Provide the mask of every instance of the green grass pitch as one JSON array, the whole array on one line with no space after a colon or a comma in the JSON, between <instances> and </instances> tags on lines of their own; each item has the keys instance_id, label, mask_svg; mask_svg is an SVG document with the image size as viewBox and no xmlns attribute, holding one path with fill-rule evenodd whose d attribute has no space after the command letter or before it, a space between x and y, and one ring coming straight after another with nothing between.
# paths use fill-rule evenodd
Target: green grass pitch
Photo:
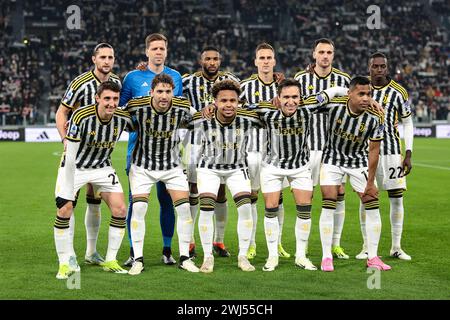
<instances>
[{"instance_id":1,"label":"green grass pitch","mask_svg":"<svg viewBox=\"0 0 450 320\"><path fill-rule=\"evenodd\" d=\"M341 244L351 256L350 261L335 260L335 272L331 273L305 271L295 267L293 257L281 260L276 272L267 273L262 271L267 252L263 229L263 204L260 199L257 238L257 256L254 261L257 271L246 274L237 268L236 208L229 200L229 219L224 239L232 254L232 258L216 258L215 271L211 274L191 274L172 266L165 266L160 261L162 242L159 220L159 208L153 191L147 216L147 231L144 251L147 270L137 277L107 273L97 266L90 266L83 263L85 244L84 213L85 205L83 188L76 214L75 246L81 268L80 290L69 290L65 282L55 278L58 266L53 237L53 224L56 211L54 201L54 185L62 147L61 143L0 143L0 176L1 182L0 205L0 254L1 258L0 299L237 299L449 299L450 275L449 271L450 217L448 185L450 181L450 140L416 139L413 155L413 170L408 179L408 190L405 196L405 221L402 245L405 251L413 257L412 261L400 261L388 257L391 242L388 203L386 192L381 195L382 231L379 254L393 267L392 271L381 273L380 289L368 289L367 282L371 275L366 272L365 263L354 258L361 248L357 196L348 188L346 199L346 218ZM294 225L295 221L295 207L289 191L285 191L285 222L283 232L283 245L292 255L295 251ZM311 261L320 267L321 250L318 226L321 196L316 189L313 206L313 221L309 248ZM125 164L126 143L119 143L113 154L113 162L126 193L128 189L124 168ZM106 253L109 212L103 203L102 208L102 224L97 247L102 254ZM121 263L128 257L128 241L125 236L118 258ZM173 241L174 254L179 255L176 235ZM203 259L199 245L197 264ZM200 243L196 229L197 244Z\"/></svg>"}]
</instances>

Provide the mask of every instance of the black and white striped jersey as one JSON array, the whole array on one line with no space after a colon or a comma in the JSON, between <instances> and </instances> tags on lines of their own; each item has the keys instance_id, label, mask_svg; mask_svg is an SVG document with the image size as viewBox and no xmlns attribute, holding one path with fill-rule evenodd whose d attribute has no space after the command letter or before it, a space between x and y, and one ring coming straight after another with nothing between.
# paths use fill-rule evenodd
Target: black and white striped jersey
<instances>
[{"instance_id":1,"label":"black and white striped jersey","mask_svg":"<svg viewBox=\"0 0 450 320\"><path fill-rule=\"evenodd\" d=\"M215 83L224 80L232 80L238 83L240 82L239 78L230 72L219 71L215 79L213 80L209 80L204 76L202 71L199 71L192 74L187 74L182 76L183 88L183 95L188 98L193 108L199 111L210 104L214 102L212 94L212 88Z\"/></svg>"},{"instance_id":2,"label":"black and white striped jersey","mask_svg":"<svg viewBox=\"0 0 450 320\"><path fill-rule=\"evenodd\" d=\"M65 93L61 102L62 105L70 109L74 110L81 106L88 106L92 105L96 103L95 98L96 93L97 89L101 82L95 75L93 69L76 77L69 85ZM111 73L109 77L109 80L114 82L121 86L121 82L118 76Z\"/></svg>"},{"instance_id":3,"label":"black and white striped jersey","mask_svg":"<svg viewBox=\"0 0 450 320\"><path fill-rule=\"evenodd\" d=\"M251 127L261 127L262 124L257 114L248 110L239 109L233 121L228 124L221 123L217 118L217 110L212 119L203 119L201 113L196 113L189 126L189 130L194 130L195 144L201 146L201 158L198 167L219 170L229 170L247 168L247 146Z\"/></svg>"},{"instance_id":4,"label":"black and white striped jersey","mask_svg":"<svg viewBox=\"0 0 450 320\"><path fill-rule=\"evenodd\" d=\"M383 140L384 128L382 116L374 112L367 110L360 115L353 113L348 105L348 96L336 98L331 100L330 106L335 105L338 107L332 108L328 111L328 119L329 133L322 157L322 163L348 168L363 168L368 167L368 145L369 141L379 141Z\"/></svg>"},{"instance_id":5,"label":"black and white striped jersey","mask_svg":"<svg viewBox=\"0 0 450 320\"><path fill-rule=\"evenodd\" d=\"M180 154L179 145L180 139L177 130L191 119L191 108L188 100L183 98L174 97L170 107L166 112L162 113L157 111L152 104L153 97L139 97L131 99L124 107L131 115L136 123L138 139L134 148L132 158L132 163L140 167L154 171L170 170L180 165Z\"/></svg>"},{"instance_id":6,"label":"black and white striped jersey","mask_svg":"<svg viewBox=\"0 0 450 320\"><path fill-rule=\"evenodd\" d=\"M327 75L323 77L318 76L316 73L312 74L305 70L298 72L294 77L301 85L301 96L303 97L318 93L323 90L336 86L345 87L349 87L350 81L350 76L336 68L332 68L332 71ZM328 113L316 113L311 118L311 122L309 140L310 150L323 150L326 140L328 131L326 118Z\"/></svg>"},{"instance_id":7,"label":"black and white striped jersey","mask_svg":"<svg viewBox=\"0 0 450 320\"><path fill-rule=\"evenodd\" d=\"M117 109L110 121L102 121L98 115L97 104L80 108L74 112L70 120L66 137L69 140L73 142L79 142L79 148L76 157L76 168L81 169L93 169L111 166L111 161L110 156L123 130L134 131L134 126L132 122L130 114L126 111ZM64 158L60 166L63 167L65 162Z\"/></svg>"},{"instance_id":8,"label":"black and white striped jersey","mask_svg":"<svg viewBox=\"0 0 450 320\"><path fill-rule=\"evenodd\" d=\"M241 82L241 92L240 99L242 102L250 105L265 101L268 102L277 96L277 84L275 80L269 83L262 81L258 75L255 74L250 77L246 79ZM260 129L254 128L252 131L252 135L249 142L249 152L260 152L266 148L267 140L266 132Z\"/></svg>"},{"instance_id":9,"label":"black and white striped jersey","mask_svg":"<svg viewBox=\"0 0 450 320\"><path fill-rule=\"evenodd\" d=\"M386 86L380 87L372 86L372 98L382 105L385 111L384 120L384 138L381 144L380 153L386 155L401 154L401 141L397 127L398 125L399 119L409 117L411 114L411 110L407 91L399 84L392 79Z\"/></svg>"},{"instance_id":10,"label":"black and white striped jersey","mask_svg":"<svg viewBox=\"0 0 450 320\"><path fill-rule=\"evenodd\" d=\"M310 119L313 113L327 109L328 105L324 106L328 101L327 95L313 95L302 101L293 115L287 116L278 108L268 103L264 102L248 107L257 113L264 124L267 131L268 142L264 162L282 169L297 169L308 163L310 152L307 141L310 128Z\"/></svg>"}]
</instances>

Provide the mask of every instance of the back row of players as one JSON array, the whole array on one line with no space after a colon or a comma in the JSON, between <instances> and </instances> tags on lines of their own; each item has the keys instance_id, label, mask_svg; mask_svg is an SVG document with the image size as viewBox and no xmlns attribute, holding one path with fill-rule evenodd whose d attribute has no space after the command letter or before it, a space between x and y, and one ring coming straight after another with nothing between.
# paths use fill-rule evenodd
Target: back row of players
<instances>
[{"instance_id":1,"label":"back row of players","mask_svg":"<svg viewBox=\"0 0 450 320\"><path fill-rule=\"evenodd\" d=\"M125 77L118 102L137 119L138 129L130 134L127 162L131 193L128 215L124 209L124 204L110 195L122 192L117 176L110 165L109 156L115 144L102 141L108 134L114 141L126 126L128 112L116 111L123 121L115 120L113 129L105 130L110 121L101 121L100 109L113 110L115 86L98 89L99 84L108 80L120 84L120 80L111 71L114 61L114 51L109 44L98 44L93 53L94 69L79 76L69 85L57 114L57 126L65 145L78 145L67 149L59 171L56 191L58 214L55 224L55 240L60 262L57 278L65 278L72 272L79 270L73 246L73 208L76 202L74 192L88 182L86 222L87 239L86 262L102 265L105 270L124 272L115 259L124 231L126 215L132 254L126 265L132 264L129 274L139 274L144 268L143 255L144 221L151 184L157 182L158 198L161 204L161 222L164 244L162 260L167 264L175 264L170 248L174 227L173 203L178 215L177 229L180 248L180 267L190 271L200 271L191 260L195 253L192 223L196 218L200 201L199 232L205 257L200 272L212 272L214 265L213 248L220 256L230 256L223 243L227 212L224 184L228 186L238 207L239 267L247 272L255 269L249 262L256 254L255 232L257 219L256 202L260 185L264 195L266 207L264 220L269 256L263 270L272 271L278 266L278 257L290 257L281 244L284 211L280 195L284 176L288 177L297 206L296 239L296 265L309 270L317 269L306 256L310 226L312 186L318 184L321 167L323 203L320 221L320 231L323 249L322 270L333 271L333 257L349 259L339 243L345 215L343 176L348 173L354 190L362 197L360 216L364 245L358 259L368 258L368 265L383 269L390 269L377 256L376 252L381 228L376 190L371 184L366 188L365 173L369 182L374 180L373 161L371 171L370 158L380 144L370 143L371 151L367 160L367 138L376 141L383 137L377 174L379 185L388 190L391 207L392 244L391 255L406 260L411 259L400 247L403 222L403 191L406 187L404 176L411 170L412 124L407 93L398 83L388 77L387 58L381 53L373 54L369 61L370 83L365 79L355 77L348 97L329 100L341 87L350 87L350 76L332 67L335 46L330 39L317 39L313 49L315 64L296 74L294 82L275 73L275 50L265 42L257 47L255 61L259 73L241 82L240 88L225 80L239 81L232 73L220 71L221 56L217 49L208 46L201 52L200 63L203 70L181 78L180 74L164 65L167 54L167 39L161 34L152 34L146 38L147 65L145 69L132 71ZM212 119L207 121L199 114L188 123L194 131L207 133L200 137L192 135L184 153L191 155L188 162L189 196L187 196L181 173L168 174L178 167L177 136L172 131L188 120L193 110L201 110L214 102L217 107ZM112 210L108 251L106 261L95 251L100 221L100 194ZM109 185L120 189L103 189L86 174L84 180L78 177L90 170L100 168L112 170L103 172ZM66 164L70 149L76 167L75 186L64 187L71 171ZM374 111L366 111L370 96L381 104L385 111L383 123ZM397 124L401 116L405 129L406 156L402 159ZM75 112L66 134L65 123L71 111L87 105L92 110ZM248 156L242 158L245 137L247 132L253 132L248 144ZM235 110L239 100L253 106L251 111ZM270 101L278 95L279 110L264 101ZM304 100L300 98L326 90L332 90ZM188 97L189 101L171 97L183 95ZM170 77L159 76L153 83L155 75L166 74ZM199 152L199 143L207 147ZM108 102L104 99L103 92L108 93ZM149 95L151 86L151 98L136 98ZM304 104L310 107L296 109ZM250 177L251 185L245 183ZM264 141L268 130L268 141Z\"/></svg>"}]
</instances>

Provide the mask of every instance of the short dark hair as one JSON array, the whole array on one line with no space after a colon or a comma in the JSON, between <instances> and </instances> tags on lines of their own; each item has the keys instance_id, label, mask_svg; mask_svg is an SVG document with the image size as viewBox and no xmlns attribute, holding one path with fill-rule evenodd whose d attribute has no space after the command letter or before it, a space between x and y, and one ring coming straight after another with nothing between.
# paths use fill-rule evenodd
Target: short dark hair
<instances>
[{"instance_id":1,"label":"short dark hair","mask_svg":"<svg viewBox=\"0 0 450 320\"><path fill-rule=\"evenodd\" d=\"M255 57L256 55L259 50L266 49L272 50L272 51L275 55L275 51L273 47L269 44L265 42L258 44L255 51Z\"/></svg>"},{"instance_id":2,"label":"short dark hair","mask_svg":"<svg viewBox=\"0 0 450 320\"><path fill-rule=\"evenodd\" d=\"M283 88L294 86L298 87L300 94L301 92L301 87L300 82L292 78L285 78L287 79L283 79L279 84L277 89L278 95L280 95Z\"/></svg>"},{"instance_id":3,"label":"short dark hair","mask_svg":"<svg viewBox=\"0 0 450 320\"><path fill-rule=\"evenodd\" d=\"M231 90L236 92L238 96L240 95L241 91L239 83L235 81L231 80L224 80L217 82L213 85L212 90L212 94L214 98L218 98L217 97L220 91L227 90Z\"/></svg>"},{"instance_id":4,"label":"short dark hair","mask_svg":"<svg viewBox=\"0 0 450 320\"><path fill-rule=\"evenodd\" d=\"M159 83L168 84L173 88L175 87L174 82L171 76L170 76L166 74L163 73L156 75L152 81L151 87L153 91Z\"/></svg>"},{"instance_id":5,"label":"short dark hair","mask_svg":"<svg viewBox=\"0 0 450 320\"><path fill-rule=\"evenodd\" d=\"M147 50L149 47L151 42L156 41L165 41L167 47L168 43L168 41L166 37L162 34L158 33L154 33L149 35L148 35L145 40L146 48Z\"/></svg>"},{"instance_id":6,"label":"short dark hair","mask_svg":"<svg viewBox=\"0 0 450 320\"><path fill-rule=\"evenodd\" d=\"M100 84L97 89L96 94L100 97L102 93L106 90L109 90L115 92L119 92L120 94L121 88L116 82L110 81L105 81Z\"/></svg>"},{"instance_id":7,"label":"short dark hair","mask_svg":"<svg viewBox=\"0 0 450 320\"><path fill-rule=\"evenodd\" d=\"M357 75L351 79L349 88L352 89L356 87L356 85L370 85L370 81L368 77L367 76L363 76Z\"/></svg>"},{"instance_id":8,"label":"short dark hair","mask_svg":"<svg viewBox=\"0 0 450 320\"><path fill-rule=\"evenodd\" d=\"M218 48L213 46L206 46L202 49L200 54L202 54L207 51L214 51L219 53L220 55L220 52Z\"/></svg>"},{"instance_id":9,"label":"short dark hair","mask_svg":"<svg viewBox=\"0 0 450 320\"><path fill-rule=\"evenodd\" d=\"M112 46L110 44L103 42L104 43L100 43L96 45L94 49L93 48L92 56L96 56L99 50L99 49L104 48L109 48L113 50L114 50Z\"/></svg>"},{"instance_id":10,"label":"short dark hair","mask_svg":"<svg viewBox=\"0 0 450 320\"><path fill-rule=\"evenodd\" d=\"M380 52L376 52L372 54L369 59L369 62L376 58L384 58L386 61L387 63L387 59L386 55Z\"/></svg>"},{"instance_id":11,"label":"short dark hair","mask_svg":"<svg viewBox=\"0 0 450 320\"><path fill-rule=\"evenodd\" d=\"M331 45L334 49L335 47L334 43L331 39L327 38L319 38L321 39L317 39L314 43L313 52L319 44L322 43Z\"/></svg>"}]
</instances>

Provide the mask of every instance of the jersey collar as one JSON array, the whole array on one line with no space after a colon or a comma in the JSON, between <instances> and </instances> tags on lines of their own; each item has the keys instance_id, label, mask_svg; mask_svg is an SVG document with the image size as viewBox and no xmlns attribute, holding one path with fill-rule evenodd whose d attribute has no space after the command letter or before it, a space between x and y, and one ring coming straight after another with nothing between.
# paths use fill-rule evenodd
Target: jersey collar
<instances>
[{"instance_id":1,"label":"jersey collar","mask_svg":"<svg viewBox=\"0 0 450 320\"><path fill-rule=\"evenodd\" d=\"M268 86L272 85L275 81L275 80L274 78L271 82L267 83L262 80L259 76L258 74L257 77L257 78L263 85Z\"/></svg>"},{"instance_id":2,"label":"jersey collar","mask_svg":"<svg viewBox=\"0 0 450 320\"><path fill-rule=\"evenodd\" d=\"M230 126L235 121L237 114L235 116L231 122L227 123L223 123L218 119L217 114L217 110L216 108L214 115L214 116L216 120L219 124L220 126L225 127Z\"/></svg>"},{"instance_id":3,"label":"jersey collar","mask_svg":"<svg viewBox=\"0 0 450 320\"><path fill-rule=\"evenodd\" d=\"M388 81L386 85L382 86L376 86L371 83L371 87L376 90L381 90L391 85L391 84L393 80L388 77L387 76Z\"/></svg>"},{"instance_id":4,"label":"jersey collar","mask_svg":"<svg viewBox=\"0 0 450 320\"><path fill-rule=\"evenodd\" d=\"M363 114L366 112L364 110L361 114L357 114L353 112L352 112L349 106L349 100L347 100L346 107L347 113L353 118L357 118Z\"/></svg>"}]
</instances>

